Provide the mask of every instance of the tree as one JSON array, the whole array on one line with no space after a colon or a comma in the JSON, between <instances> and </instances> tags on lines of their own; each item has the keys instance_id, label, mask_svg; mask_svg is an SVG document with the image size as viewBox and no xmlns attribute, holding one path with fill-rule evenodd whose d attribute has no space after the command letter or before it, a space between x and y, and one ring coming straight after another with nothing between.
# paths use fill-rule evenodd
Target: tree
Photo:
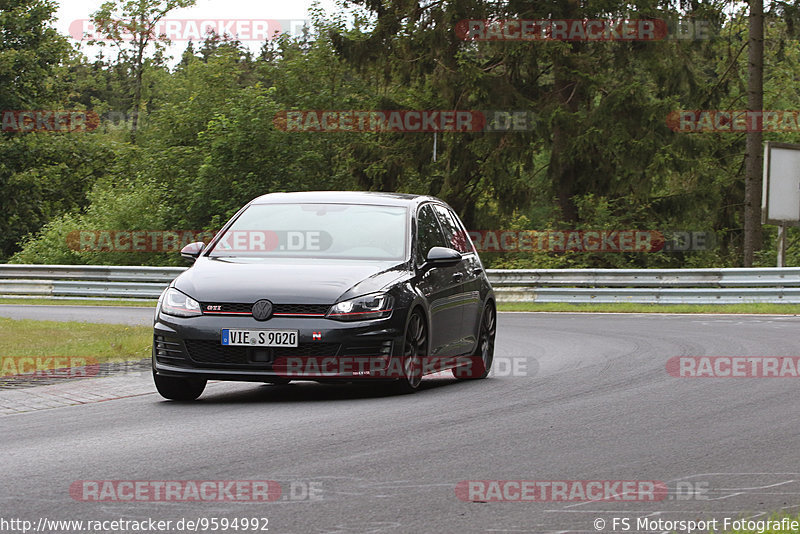
<instances>
[{"instance_id":1,"label":"tree","mask_svg":"<svg viewBox=\"0 0 800 534\"><path fill-rule=\"evenodd\" d=\"M63 82L57 75L63 63L68 59L71 48L67 40L50 26L56 7L55 2L50 0L2 0L0 4L0 93L0 110L36 109L58 101L64 88Z\"/></svg>"},{"instance_id":2,"label":"tree","mask_svg":"<svg viewBox=\"0 0 800 534\"><path fill-rule=\"evenodd\" d=\"M644 42L495 41L475 42L461 40L453 29L463 20L675 18L683 13L664 10L658 0L639 1L635 17L628 2L551 0L542 2L461 0L457 2L379 2L362 0L358 3L371 12L375 21L369 31L345 30L334 32L333 41L339 54L364 76L374 81L381 105L404 109L487 109L526 110L538 117L534 127L522 132L441 135L439 162L430 162L429 140L422 136L395 134L390 142L353 154L356 158L403 163L382 169L385 175L372 186L404 187L414 173L426 178L429 193L443 196L471 225L476 204L492 199L500 211L510 213L536 199L559 206L560 222L575 226L583 222L576 201L587 194L607 196L622 215L637 213L635 207L646 203L650 198L674 195L677 191L663 191L664 176L651 171L668 159L679 172L695 172L681 155L688 145L709 148L702 140L689 140L667 129L665 118L683 101L694 107L702 100L711 105L721 95L713 90L717 51L709 43L672 41ZM692 14L700 18L717 19L721 8L714 4L698 4Z\"/></svg>"},{"instance_id":3,"label":"tree","mask_svg":"<svg viewBox=\"0 0 800 534\"><path fill-rule=\"evenodd\" d=\"M98 11L93 14L92 19L97 32L101 38L89 40L90 44L104 44L103 40L109 40L119 49L118 61L130 64L132 84L132 110L131 139L135 141L138 124L138 114L141 110L143 75L146 60L145 53L149 45L153 45L158 56L162 53L169 42L165 35L155 35L157 23L172 10L193 5L196 0L118 0L103 3Z\"/></svg>"},{"instance_id":4,"label":"tree","mask_svg":"<svg viewBox=\"0 0 800 534\"><path fill-rule=\"evenodd\" d=\"M746 134L744 225L743 266L752 267L755 250L761 249L762 157L762 135L760 131L751 131ZM759 112L763 110L763 77L764 55L763 28L763 0L749 0L750 10L749 20L748 65L747 110Z\"/></svg>"},{"instance_id":5,"label":"tree","mask_svg":"<svg viewBox=\"0 0 800 534\"><path fill-rule=\"evenodd\" d=\"M24 133L10 130L0 133L0 246L0 262L16 250L16 242L26 234L35 232L53 217L65 210L72 209L83 202L86 185L80 181L95 172L83 156L93 152L96 156L103 151L101 147L94 149L83 143L79 136L65 137L59 134ZM66 66L70 59L71 46L51 25L56 7L54 2L46 0L2 0L0 7L0 111L58 109L67 101Z\"/></svg>"}]
</instances>

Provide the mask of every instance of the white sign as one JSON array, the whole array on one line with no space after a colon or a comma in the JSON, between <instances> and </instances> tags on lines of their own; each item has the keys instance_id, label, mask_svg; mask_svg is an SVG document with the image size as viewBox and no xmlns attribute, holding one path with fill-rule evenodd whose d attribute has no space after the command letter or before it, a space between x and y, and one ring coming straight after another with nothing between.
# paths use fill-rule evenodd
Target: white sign
<instances>
[{"instance_id":1,"label":"white sign","mask_svg":"<svg viewBox=\"0 0 800 534\"><path fill-rule=\"evenodd\" d=\"M768 142L765 144L762 201L762 224L795 224L800 223L800 145Z\"/></svg>"}]
</instances>

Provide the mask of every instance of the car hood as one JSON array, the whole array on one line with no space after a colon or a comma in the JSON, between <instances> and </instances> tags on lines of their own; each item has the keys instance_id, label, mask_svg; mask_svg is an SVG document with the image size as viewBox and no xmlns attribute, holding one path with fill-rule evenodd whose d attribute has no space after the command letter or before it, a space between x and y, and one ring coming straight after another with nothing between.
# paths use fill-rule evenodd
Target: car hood
<instances>
[{"instance_id":1,"label":"car hood","mask_svg":"<svg viewBox=\"0 0 800 534\"><path fill-rule=\"evenodd\" d=\"M328 304L380 290L405 273L406 264L397 262L353 260L308 260L293 258L246 259L242 258L212 258L200 257L192 267L180 275L174 282L175 287L200 302L235 302L250 303L262 299L268 299L274 303L287 304Z\"/></svg>"}]
</instances>

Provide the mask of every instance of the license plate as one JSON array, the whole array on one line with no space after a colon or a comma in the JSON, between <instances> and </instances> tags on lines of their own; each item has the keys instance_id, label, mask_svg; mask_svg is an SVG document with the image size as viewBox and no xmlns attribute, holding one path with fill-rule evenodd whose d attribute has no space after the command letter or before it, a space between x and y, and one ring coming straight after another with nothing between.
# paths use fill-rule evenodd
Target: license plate
<instances>
[{"instance_id":1,"label":"license plate","mask_svg":"<svg viewBox=\"0 0 800 534\"><path fill-rule=\"evenodd\" d=\"M232 346L252 346L275 347L298 347L298 330L254 330L222 329L221 336L222 334L221 344Z\"/></svg>"}]
</instances>

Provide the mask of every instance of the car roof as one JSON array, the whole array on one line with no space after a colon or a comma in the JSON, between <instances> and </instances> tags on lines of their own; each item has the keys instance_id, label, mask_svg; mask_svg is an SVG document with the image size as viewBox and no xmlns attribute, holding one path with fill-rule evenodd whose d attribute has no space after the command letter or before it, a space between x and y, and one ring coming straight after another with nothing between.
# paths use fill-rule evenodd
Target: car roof
<instances>
[{"instance_id":1,"label":"car roof","mask_svg":"<svg viewBox=\"0 0 800 534\"><path fill-rule=\"evenodd\" d=\"M415 206L427 201L434 201L447 205L443 201L433 196L386 192L342 191L312 191L305 192L274 193L263 195L252 200L249 204L290 203L337 203L370 204L397 206Z\"/></svg>"}]
</instances>

